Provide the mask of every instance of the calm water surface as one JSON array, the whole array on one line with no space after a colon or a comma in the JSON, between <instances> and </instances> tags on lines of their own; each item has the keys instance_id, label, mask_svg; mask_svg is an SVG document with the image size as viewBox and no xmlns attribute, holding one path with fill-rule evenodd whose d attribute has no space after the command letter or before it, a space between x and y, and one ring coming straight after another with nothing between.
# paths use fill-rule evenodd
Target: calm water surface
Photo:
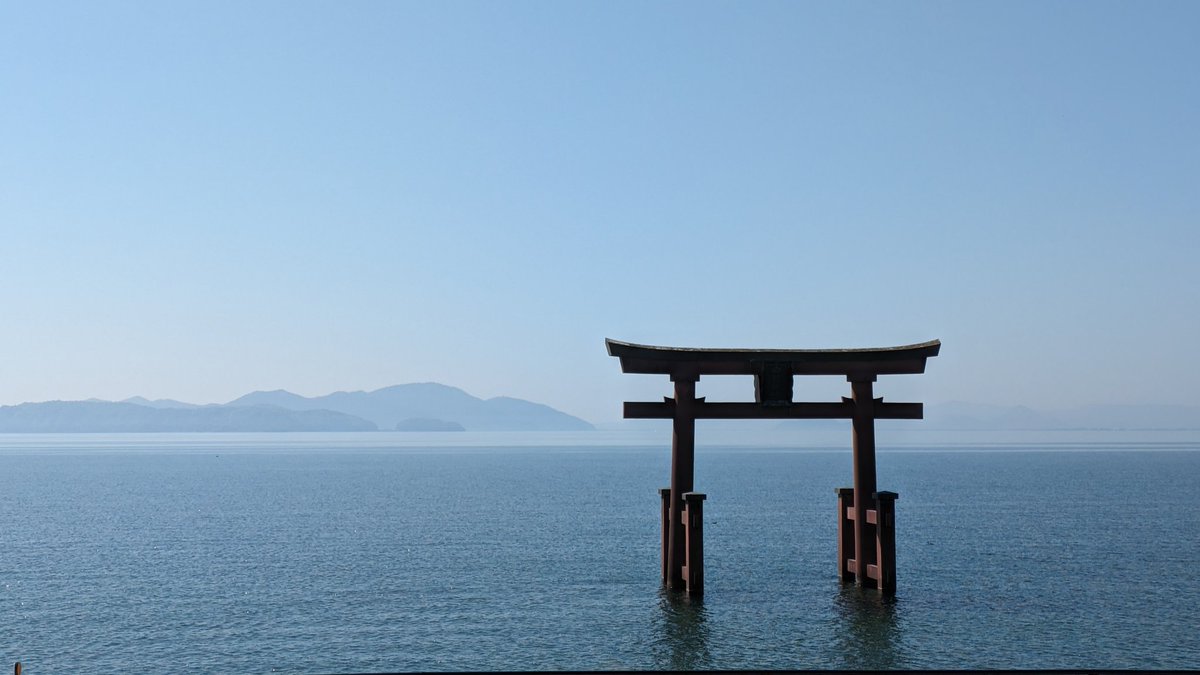
<instances>
[{"instance_id":1,"label":"calm water surface","mask_svg":"<svg viewBox=\"0 0 1200 675\"><path fill-rule=\"evenodd\" d=\"M663 592L659 584L657 491L668 478L669 452L658 447L596 447L561 438L532 447L442 447L410 441L308 440L270 434L242 437L0 437L0 666L22 661L30 674L131 669L143 672L369 672L412 670L768 668L1195 668L1200 656L1200 451L1188 443L1145 445L1122 443L880 451L880 488L897 491L898 593L893 602L840 585L835 576L834 488L851 483L848 449L700 448L697 458L696 488L706 493L706 595L701 603Z\"/></svg>"}]
</instances>

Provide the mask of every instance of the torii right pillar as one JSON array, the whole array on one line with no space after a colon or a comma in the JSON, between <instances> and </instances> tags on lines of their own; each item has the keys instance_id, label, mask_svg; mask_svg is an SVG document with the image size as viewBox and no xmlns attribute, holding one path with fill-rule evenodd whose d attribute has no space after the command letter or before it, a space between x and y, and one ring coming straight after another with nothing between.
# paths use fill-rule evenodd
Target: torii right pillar
<instances>
[{"instance_id":1,"label":"torii right pillar","mask_svg":"<svg viewBox=\"0 0 1200 675\"><path fill-rule=\"evenodd\" d=\"M895 518L894 503L899 494L877 491L874 426L876 401L873 397L873 383L876 378L872 376L849 376L853 397L845 402L853 404L852 429L853 488L838 488L838 566L840 579L890 594L896 591L895 556Z\"/></svg>"}]
</instances>

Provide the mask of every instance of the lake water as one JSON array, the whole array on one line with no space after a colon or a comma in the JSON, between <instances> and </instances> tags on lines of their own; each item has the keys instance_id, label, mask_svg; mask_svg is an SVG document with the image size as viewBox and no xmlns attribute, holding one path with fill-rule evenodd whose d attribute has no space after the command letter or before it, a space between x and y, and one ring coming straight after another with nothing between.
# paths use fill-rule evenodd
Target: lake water
<instances>
[{"instance_id":1,"label":"lake water","mask_svg":"<svg viewBox=\"0 0 1200 675\"><path fill-rule=\"evenodd\" d=\"M104 671L321 673L450 670L569 669L1196 668L1200 661L1200 444L1186 440L1144 442L1116 436L1068 443L916 444L879 451L879 488L897 491L898 593L892 602L837 582L834 487L851 484L849 443L832 447L700 447L695 486L705 494L706 594L701 602L662 591L659 580L658 493L669 477L668 437L648 446L597 435L259 435L0 436L0 668L22 660L27 674Z\"/></svg>"}]
</instances>

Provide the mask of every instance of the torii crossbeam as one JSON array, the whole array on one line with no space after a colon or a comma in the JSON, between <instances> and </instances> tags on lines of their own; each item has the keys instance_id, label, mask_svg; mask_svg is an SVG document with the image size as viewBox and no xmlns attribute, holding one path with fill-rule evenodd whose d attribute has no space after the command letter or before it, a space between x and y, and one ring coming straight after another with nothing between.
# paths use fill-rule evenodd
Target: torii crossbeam
<instances>
[{"instance_id":1,"label":"torii crossbeam","mask_svg":"<svg viewBox=\"0 0 1200 675\"><path fill-rule=\"evenodd\" d=\"M606 339L608 355L619 358L623 373L668 374L674 385L674 398L664 397L664 402L625 402L624 418L664 418L673 420L671 487L660 490L662 505L662 578L669 587L696 595L703 594L702 504L706 495L693 492L696 419L851 419L853 424L853 488L838 488L838 567L840 580L895 593L894 503L897 493L876 491L874 419L922 419L922 403L886 403L873 397L873 383L880 374L923 374L928 358L939 355L940 341L885 348L819 350L739 349L700 349L641 345ZM755 403L709 402L695 396L695 386L701 375L754 375ZM851 384L852 397L836 402L792 402L795 375L844 375Z\"/></svg>"}]
</instances>

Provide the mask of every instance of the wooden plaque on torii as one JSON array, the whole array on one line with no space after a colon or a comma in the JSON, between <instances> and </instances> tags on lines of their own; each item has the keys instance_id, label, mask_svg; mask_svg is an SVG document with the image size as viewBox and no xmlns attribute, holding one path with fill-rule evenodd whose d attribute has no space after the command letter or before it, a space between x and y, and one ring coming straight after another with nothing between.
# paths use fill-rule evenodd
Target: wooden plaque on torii
<instances>
[{"instance_id":1,"label":"wooden plaque on torii","mask_svg":"<svg viewBox=\"0 0 1200 675\"><path fill-rule=\"evenodd\" d=\"M815 350L747 349L699 349L641 345L606 339L608 354L618 358L624 373L666 374L674 384L674 397L665 397L663 402L625 402L624 417L673 419L671 486L660 490L662 530L662 579L669 587L696 595L703 594L703 547L702 506L706 495L693 491L696 419L852 419L853 488L838 488L838 578L890 594L895 592L895 493L877 491L876 478L874 423L875 419L922 419L922 403L892 403L873 397L873 384L878 375L924 373L927 359L939 355L940 341L884 348ZM752 375L755 387L755 402L710 402L695 396L696 383L702 375ZM844 375L850 383L852 396L837 402L793 402L793 385L795 375Z\"/></svg>"}]
</instances>

